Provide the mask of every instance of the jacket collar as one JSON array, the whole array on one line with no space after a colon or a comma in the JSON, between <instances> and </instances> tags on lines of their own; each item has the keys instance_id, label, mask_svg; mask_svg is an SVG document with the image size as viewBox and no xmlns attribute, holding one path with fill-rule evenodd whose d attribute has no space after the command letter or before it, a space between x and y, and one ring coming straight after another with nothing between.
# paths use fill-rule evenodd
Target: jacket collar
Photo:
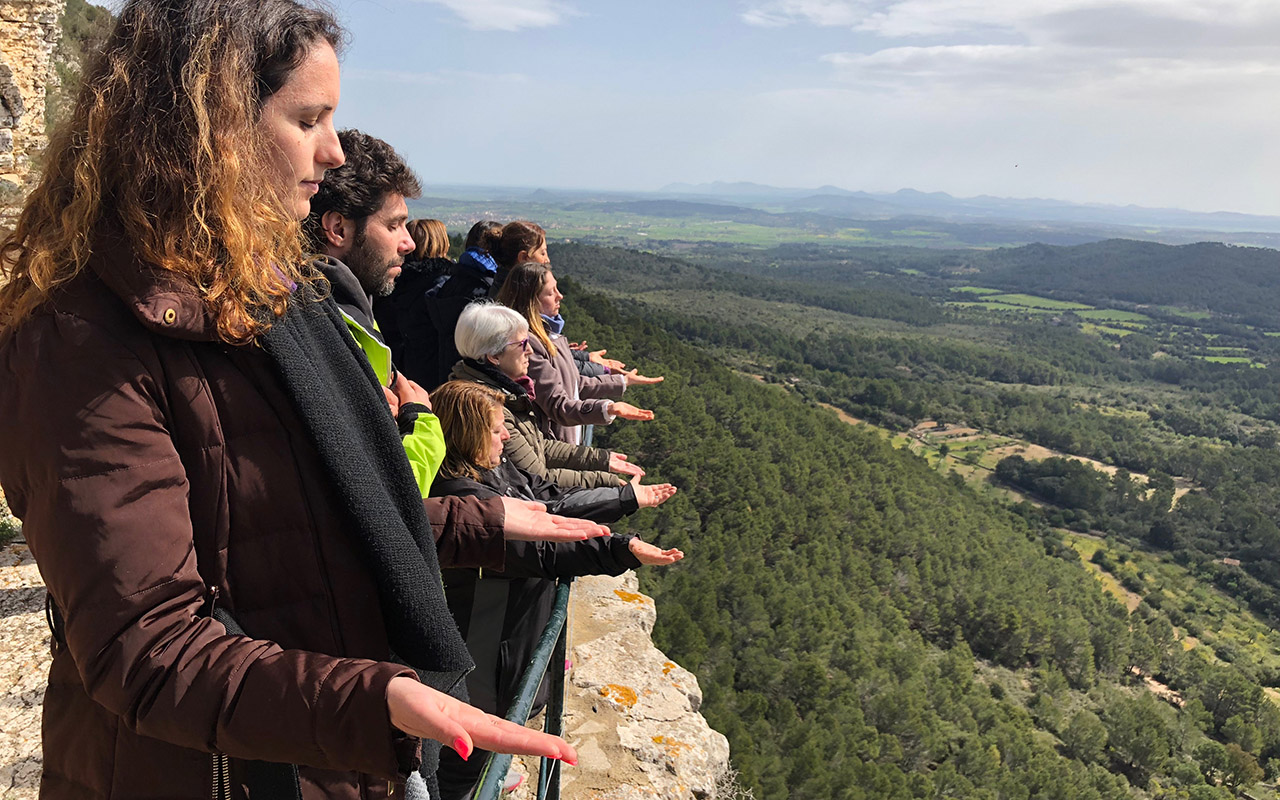
<instances>
[{"instance_id":1,"label":"jacket collar","mask_svg":"<svg viewBox=\"0 0 1280 800\"><path fill-rule=\"evenodd\" d=\"M340 308L367 330L371 331L376 330L371 296L365 293L357 278L347 265L339 260L330 256L318 256L312 264L324 275L331 285L333 298Z\"/></svg>"},{"instance_id":2,"label":"jacket collar","mask_svg":"<svg viewBox=\"0 0 1280 800\"><path fill-rule=\"evenodd\" d=\"M530 395L528 387L511 379L499 370L488 363L464 358L454 365L450 378L478 382L507 393L507 404L515 410L516 405L529 402Z\"/></svg>"},{"instance_id":3,"label":"jacket collar","mask_svg":"<svg viewBox=\"0 0 1280 800\"><path fill-rule=\"evenodd\" d=\"M120 298L143 326L151 332L180 339L198 341L214 341L218 339L217 322L194 285L182 277L153 264L143 262L119 229L97 233L94 242L94 252L90 268L114 294Z\"/></svg>"}]
</instances>

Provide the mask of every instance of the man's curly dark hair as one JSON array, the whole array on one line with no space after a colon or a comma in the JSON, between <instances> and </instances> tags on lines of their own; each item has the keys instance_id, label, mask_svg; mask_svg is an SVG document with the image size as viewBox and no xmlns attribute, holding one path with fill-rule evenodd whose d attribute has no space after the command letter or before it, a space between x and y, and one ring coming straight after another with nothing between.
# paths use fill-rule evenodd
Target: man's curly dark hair
<instances>
[{"instance_id":1,"label":"man's curly dark hair","mask_svg":"<svg viewBox=\"0 0 1280 800\"><path fill-rule=\"evenodd\" d=\"M320 253L325 240L320 220L327 211L336 211L355 223L357 235L363 232L366 220L380 208L389 194L396 193L410 199L421 196L421 187L417 177L390 145L384 141L354 129L344 129L337 133L346 161L342 166L327 172L318 192L311 200L311 211L304 224L311 246Z\"/></svg>"}]
</instances>

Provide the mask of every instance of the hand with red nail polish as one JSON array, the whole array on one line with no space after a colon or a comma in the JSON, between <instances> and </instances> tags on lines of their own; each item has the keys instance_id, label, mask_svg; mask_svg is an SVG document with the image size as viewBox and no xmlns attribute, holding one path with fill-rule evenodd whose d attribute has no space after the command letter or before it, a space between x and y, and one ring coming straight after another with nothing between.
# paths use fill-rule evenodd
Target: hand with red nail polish
<instances>
[{"instance_id":1,"label":"hand with red nail polish","mask_svg":"<svg viewBox=\"0 0 1280 800\"><path fill-rule=\"evenodd\" d=\"M432 739L452 747L465 761L476 748L496 752L551 757L572 765L577 763L576 751L562 739L500 719L426 686L411 678L402 676L393 678L388 685L387 701L390 720L393 726L410 735Z\"/></svg>"}]
</instances>

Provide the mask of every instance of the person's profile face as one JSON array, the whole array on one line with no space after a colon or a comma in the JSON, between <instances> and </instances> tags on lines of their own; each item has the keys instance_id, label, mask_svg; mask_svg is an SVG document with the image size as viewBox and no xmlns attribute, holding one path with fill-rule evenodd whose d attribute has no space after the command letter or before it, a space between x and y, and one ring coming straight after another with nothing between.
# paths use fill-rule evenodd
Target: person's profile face
<instances>
[{"instance_id":1,"label":"person's profile face","mask_svg":"<svg viewBox=\"0 0 1280 800\"><path fill-rule=\"evenodd\" d=\"M495 408L491 414L490 425L490 444L489 461L492 466L496 466L501 463L504 443L510 438L505 426L503 414L500 409Z\"/></svg>"},{"instance_id":2,"label":"person's profile face","mask_svg":"<svg viewBox=\"0 0 1280 800\"><path fill-rule=\"evenodd\" d=\"M296 219L303 219L310 213L310 200L317 192L326 170L340 167L345 160L333 123L333 116L339 101L340 85L338 60L333 47L323 40L313 46L300 64L290 75L281 88L263 103L259 124L274 148L271 176L283 190Z\"/></svg>"},{"instance_id":3,"label":"person's profile face","mask_svg":"<svg viewBox=\"0 0 1280 800\"><path fill-rule=\"evenodd\" d=\"M497 357L490 356L491 362L508 377L514 380L524 377L528 374L530 348L528 342L529 332L525 329L516 335L513 341L507 343Z\"/></svg>"},{"instance_id":4,"label":"person's profile face","mask_svg":"<svg viewBox=\"0 0 1280 800\"><path fill-rule=\"evenodd\" d=\"M405 256L414 250L414 242L407 228L408 214L405 198L396 192L386 196L380 208L364 220L363 228L355 238L351 249L343 259L368 295L377 297L389 295L401 271Z\"/></svg>"},{"instance_id":5,"label":"person's profile face","mask_svg":"<svg viewBox=\"0 0 1280 800\"><path fill-rule=\"evenodd\" d=\"M540 312L552 318L559 312L562 296L558 291L557 283L553 274L547 272L541 288L537 296Z\"/></svg>"}]
</instances>

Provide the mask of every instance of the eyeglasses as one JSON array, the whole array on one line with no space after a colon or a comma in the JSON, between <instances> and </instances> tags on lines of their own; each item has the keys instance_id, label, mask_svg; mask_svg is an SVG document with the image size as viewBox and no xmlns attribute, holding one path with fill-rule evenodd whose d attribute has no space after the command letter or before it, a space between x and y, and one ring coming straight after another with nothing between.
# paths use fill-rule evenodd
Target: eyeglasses
<instances>
[{"instance_id":1,"label":"eyeglasses","mask_svg":"<svg viewBox=\"0 0 1280 800\"><path fill-rule=\"evenodd\" d=\"M531 350L528 337L524 338L524 339L508 343L504 345L504 350L510 347L517 346L522 350Z\"/></svg>"}]
</instances>

